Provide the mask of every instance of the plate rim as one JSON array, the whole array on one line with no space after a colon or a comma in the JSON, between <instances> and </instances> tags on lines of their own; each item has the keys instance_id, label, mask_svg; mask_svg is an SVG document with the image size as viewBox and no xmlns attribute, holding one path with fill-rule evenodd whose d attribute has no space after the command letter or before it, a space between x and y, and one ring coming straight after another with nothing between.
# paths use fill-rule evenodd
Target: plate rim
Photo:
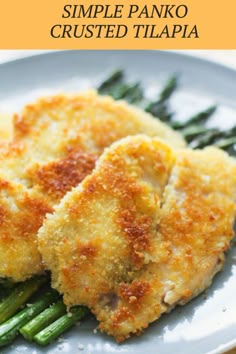
<instances>
[{"instance_id":1,"label":"plate rim","mask_svg":"<svg viewBox=\"0 0 236 354\"><path fill-rule=\"evenodd\" d=\"M36 60L42 57L49 57L53 56L57 54L62 55L66 53L74 53L85 52L89 53L94 52L120 52L118 53L125 52L139 52L156 53L167 54L171 56L175 56L179 58L183 57L184 58L194 62L198 62L212 66L224 69L236 75L236 66L234 69L231 65L224 64L221 62L214 61L209 58L204 58L196 55L190 54L186 54L186 51L179 50L122 50L116 49L118 50L105 50L89 49L85 50L79 49L74 49L69 50L65 49L66 50L45 50L45 52L35 53L35 54L31 52L25 56L15 58L11 58L8 60L0 63L0 67L4 66L13 65L20 62L25 62L30 61L36 59Z\"/></svg>"}]
</instances>

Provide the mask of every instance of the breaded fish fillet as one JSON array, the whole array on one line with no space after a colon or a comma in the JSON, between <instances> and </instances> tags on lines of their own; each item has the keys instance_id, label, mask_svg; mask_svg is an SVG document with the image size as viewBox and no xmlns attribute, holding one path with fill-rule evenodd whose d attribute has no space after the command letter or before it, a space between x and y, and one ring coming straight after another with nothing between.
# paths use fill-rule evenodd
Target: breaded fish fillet
<instances>
[{"instance_id":1,"label":"breaded fish fillet","mask_svg":"<svg viewBox=\"0 0 236 354\"><path fill-rule=\"evenodd\" d=\"M166 139L176 147L185 145L183 139L176 133L156 119L145 113L122 102L116 102L108 97L101 97L93 91L75 96L57 96L44 98L24 109L22 114L14 116L14 141L1 147L0 156L0 252L1 256L0 269L0 277L9 277L17 281L21 281L43 270L40 255L37 249L37 232L42 223L46 213L52 212L54 205L58 203L65 193L82 181L93 170L96 160L102 153L104 148L122 137L142 132L152 136L159 136Z\"/></svg>"},{"instance_id":2,"label":"breaded fish fillet","mask_svg":"<svg viewBox=\"0 0 236 354\"><path fill-rule=\"evenodd\" d=\"M214 276L222 267L226 251L233 236L233 224L235 216L236 181L236 163L225 153L215 148L207 148L201 151L181 150L174 152L159 139L141 136L124 138L105 150L92 174L64 197L54 213L48 216L39 232L39 246L45 263L52 273L52 286L63 294L65 303L69 306L81 304L88 306L99 320L101 330L115 337L118 342L123 341L133 333L139 334L151 322L159 318L162 313L170 311L176 304L184 304L209 286Z\"/></svg>"}]
</instances>

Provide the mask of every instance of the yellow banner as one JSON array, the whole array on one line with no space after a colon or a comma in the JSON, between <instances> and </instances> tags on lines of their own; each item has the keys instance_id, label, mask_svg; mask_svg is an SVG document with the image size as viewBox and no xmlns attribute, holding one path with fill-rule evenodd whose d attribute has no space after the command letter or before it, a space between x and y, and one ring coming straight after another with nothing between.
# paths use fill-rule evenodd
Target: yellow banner
<instances>
[{"instance_id":1,"label":"yellow banner","mask_svg":"<svg viewBox=\"0 0 236 354\"><path fill-rule=\"evenodd\" d=\"M213 0L163 0L157 1L129 0L105 0L40 0L36 1L28 0L13 0L11 1L1 1L0 10L0 48L5 49L236 49L236 22L235 18L236 10L236 0L219 1Z\"/></svg>"}]
</instances>

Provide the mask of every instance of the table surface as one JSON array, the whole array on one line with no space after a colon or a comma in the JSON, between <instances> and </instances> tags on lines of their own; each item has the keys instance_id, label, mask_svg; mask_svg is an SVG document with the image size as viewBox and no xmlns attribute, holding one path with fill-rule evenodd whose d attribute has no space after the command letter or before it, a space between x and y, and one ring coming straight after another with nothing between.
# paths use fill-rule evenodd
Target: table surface
<instances>
[{"instance_id":1,"label":"table surface","mask_svg":"<svg viewBox=\"0 0 236 354\"><path fill-rule=\"evenodd\" d=\"M179 52L187 55L194 56L205 59L220 63L229 67L236 69L236 50L183 50L174 52ZM49 52L44 50L0 50L0 63L3 63L12 60L25 57L44 53ZM236 354L236 348L227 352L227 354Z\"/></svg>"}]
</instances>

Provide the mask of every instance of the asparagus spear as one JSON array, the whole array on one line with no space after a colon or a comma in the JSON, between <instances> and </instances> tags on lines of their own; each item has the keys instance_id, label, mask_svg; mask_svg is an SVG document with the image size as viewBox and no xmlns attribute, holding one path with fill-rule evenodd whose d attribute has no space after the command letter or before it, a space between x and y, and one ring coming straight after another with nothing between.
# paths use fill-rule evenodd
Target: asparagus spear
<instances>
[{"instance_id":1,"label":"asparagus spear","mask_svg":"<svg viewBox=\"0 0 236 354\"><path fill-rule=\"evenodd\" d=\"M217 128L207 129L205 134L202 135L195 140L191 145L192 148L202 148L209 145L215 145L223 149L227 149L235 144L236 131L236 127L234 127L226 131L221 131Z\"/></svg>"},{"instance_id":2,"label":"asparagus spear","mask_svg":"<svg viewBox=\"0 0 236 354\"><path fill-rule=\"evenodd\" d=\"M88 309L84 307L80 306L75 306L77 307L71 308L69 313L64 315L58 319L50 325L36 335L34 336L34 340L39 344L43 346L46 346L59 336L64 332L70 328L78 321L84 317L88 312Z\"/></svg>"},{"instance_id":3,"label":"asparagus spear","mask_svg":"<svg viewBox=\"0 0 236 354\"><path fill-rule=\"evenodd\" d=\"M205 127L201 125L192 125L187 127L181 131L182 136L183 135L187 142L191 142L194 138L204 133L208 132L208 129Z\"/></svg>"},{"instance_id":4,"label":"asparagus spear","mask_svg":"<svg viewBox=\"0 0 236 354\"><path fill-rule=\"evenodd\" d=\"M232 136L234 137L230 137L228 138L222 139L216 142L214 145L220 148L225 149L226 149L236 144L236 136Z\"/></svg>"},{"instance_id":5,"label":"asparagus spear","mask_svg":"<svg viewBox=\"0 0 236 354\"><path fill-rule=\"evenodd\" d=\"M155 102L149 103L149 104L145 109L147 112L152 114L153 116L158 118L164 122L168 123L171 121L173 114L173 113L169 111L167 104L165 102L161 102L157 101Z\"/></svg>"},{"instance_id":6,"label":"asparagus spear","mask_svg":"<svg viewBox=\"0 0 236 354\"><path fill-rule=\"evenodd\" d=\"M115 99L125 99L131 103L136 103L141 106L145 104L145 110L150 113L164 121L170 121L172 114L168 110L166 102L170 97L176 88L177 86L177 77L173 76L168 79L160 93L157 101L151 102L144 99L143 91L139 83L129 84L125 83L123 79L123 72L119 70L113 73L112 73L110 77L101 84L98 88L98 92L102 94L107 94L111 95Z\"/></svg>"},{"instance_id":7,"label":"asparagus spear","mask_svg":"<svg viewBox=\"0 0 236 354\"><path fill-rule=\"evenodd\" d=\"M140 83L129 84L123 81L124 76L123 71L119 70L118 70L114 72L98 87L98 92L101 94L107 94L112 96L116 100L124 98L129 102L131 103L140 102L143 98L143 91L140 85Z\"/></svg>"},{"instance_id":8,"label":"asparagus spear","mask_svg":"<svg viewBox=\"0 0 236 354\"><path fill-rule=\"evenodd\" d=\"M148 102L144 108L145 110L146 111L150 113L154 116L165 122L170 122L173 114L169 111L167 103L168 100L173 93L177 86L177 76L172 76L172 77L168 79L160 93L158 98L156 101Z\"/></svg>"},{"instance_id":9,"label":"asparagus spear","mask_svg":"<svg viewBox=\"0 0 236 354\"><path fill-rule=\"evenodd\" d=\"M114 89L113 88L120 84L123 78L124 74L122 70L118 70L114 72L105 80L98 86L98 92L101 94L109 94L110 91Z\"/></svg>"},{"instance_id":10,"label":"asparagus spear","mask_svg":"<svg viewBox=\"0 0 236 354\"><path fill-rule=\"evenodd\" d=\"M45 328L50 324L66 313L66 307L61 299L59 301L52 305L50 307L46 309L37 316L34 318L20 329L20 333L29 341L32 341L34 336Z\"/></svg>"},{"instance_id":11,"label":"asparagus spear","mask_svg":"<svg viewBox=\"0 0 236 354\"><path fill-rule=\"evenodd\" d=\"M223 132L224 134L224 136L225 138L232 137L236 136L236 126L235 126L231 128L227 131Z\"/></svg>"},{"instance_id":12,"label":"asparagus spear","mask_svg":"<svg viewBox=\"0 0 236 354\"><path fill-rule=\"evenodd\" d=\"M211 129L207 129L206 133L201 135L202 136L196 137L198 138L191 143L191 147L196 149L197 148L203 148L206 146L212 145L216 140L224 136L224 133L218 129L217 128L213 128Z\"/></svg>"},{"instance_id":13,"label":"asparagus spear","mask_svg":"<svg viewBox=\"0 0 236 354\"><path fill-rule=\"evenodd\" d=\"M186 128L187 126L191 126L193 125L206 123L207 121L212 115L216 110L217 107L215 105L213 106L212 106L203 111L202 111L191 117L186 121L184 122L172 122L171 124L172 128L179 130L182 129Z\"/></svg>"},{"instance_id":14,"label":"asparagus spear","mask_svg":"<svg viewBox=\"0 0 236 354\"><path fill-rule=\"evenodd\" d=\"M125 94L122 98L124 98L130 103L138 103L143 100L144 96L143 95L143 91L140 85L140 83L136 83L134 84L129 86Z\"/></svg>"},{"instance_id":15,"label":"asparagus spear","mask_svg":"<svg viewBox=\"0 0 236 354\"><path fill-rule=\"evenodd\" d=\"M133 85L130 85L126 83L123 83L118 85L114 87L113 88L113 89L109 91L109 94L116 100L118 100L124 98L126 99L128 94L132 89Z\"/></svg>"},{"instance_id":16,"label":"asparagus spear","mask_svg":"<svg viewBox=\"0 0 236 354\"><path fill-rule=\"evenodd\" d=\"M39 313L45 309L49 305L59 297L59 294L54 290L50 289L43 294L39 296L39 298L32 304L28 307L26 307L21 311L16 314L8 320L0 325L0 346L3 346L12 342L17 335L20 328Z\"/></svg>"},{"instance_id":17,"label":"asparagus spear","mask_svg":"<svg viewBox=\"0 0 236 354\"><path fill-rule=\"evenodd\" d=\"M167 101L173 93L174 91L177 87L178 82L177 81L177 75L170 77L165 84L159 96L159 102Z\"/></svg>"},{"instance_id":18,"label":"asparagus spear","mask_svg":"<svg viewBox=\"0 0 236 354\"><path fill-rule=\"evenodd\" d=\"M28 300L30 296L38 290L42 284L46 282L47 278L45 277L35 277L22 283L17 286L13 290L8 296L1 301L0 306L0 324L7 320L8 319Z\"/></svg>"}]
</instances>

